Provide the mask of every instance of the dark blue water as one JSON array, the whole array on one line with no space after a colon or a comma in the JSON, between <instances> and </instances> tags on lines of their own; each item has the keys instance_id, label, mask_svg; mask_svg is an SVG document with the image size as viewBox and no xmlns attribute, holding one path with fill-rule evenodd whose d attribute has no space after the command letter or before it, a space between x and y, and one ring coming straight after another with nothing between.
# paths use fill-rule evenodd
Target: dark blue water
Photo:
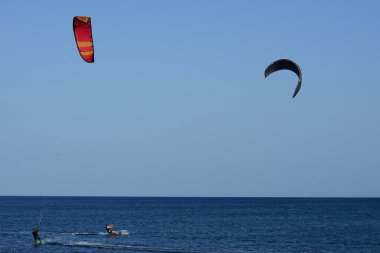
<instances>
[{"instance_id":1,"label":"dark blue water","mask_svg":"<svg viewBox=\"0 0 380 253\"><path fill-rule=\"evenodd\" d=\"M0 197L0 252L53 252L57 253L80 252L86 253L107 252L259 252L380 252L380 199L320 198L133 198L66 197ZM41 209L43 214L40 229L41 239L48 244L34 246L31 231L40 218ZM124 230L124 236L107 236L103 228L106 223L116 224L115 230Z\"/></svg>"}]
</instances>

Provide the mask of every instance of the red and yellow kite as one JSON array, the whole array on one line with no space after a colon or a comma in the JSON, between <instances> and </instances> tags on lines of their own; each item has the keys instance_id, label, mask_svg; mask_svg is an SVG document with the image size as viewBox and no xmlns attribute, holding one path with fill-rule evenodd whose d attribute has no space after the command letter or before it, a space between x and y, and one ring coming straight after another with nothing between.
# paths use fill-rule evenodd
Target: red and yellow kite
<instances>
[{"instance_id":1,"label":"red and yellow kite","mask_svg":"<svg viewBox=\"0 0 380 253\"><path fill-rule=\"evenodd\" d=\"M84 61L88 63L93 63L94 61L94 50L92 34L91 18L90 17L80 16L75 16L73 20L73 28L77 46L80 54Z\"/></svg>"}]
</instances>

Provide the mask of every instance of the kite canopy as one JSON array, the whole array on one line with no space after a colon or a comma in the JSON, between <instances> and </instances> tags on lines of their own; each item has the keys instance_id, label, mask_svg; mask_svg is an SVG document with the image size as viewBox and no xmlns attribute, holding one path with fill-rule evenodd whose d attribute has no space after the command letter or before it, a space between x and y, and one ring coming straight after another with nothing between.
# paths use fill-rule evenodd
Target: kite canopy
<instances>
[{"instance_id":1,"label":"kite canopy","mask_svg":"<svg viewBox=\"0 0 380 253\"><path fill-rule=\"evenodd\" d=\"M299 91L301 87L302 81L302 74L301 70L298 65L294 62L290 60L286 59L281 59L271 63L265 70L265 74L264 72L265 78L270 75L270 74L279 70L283 70L284 69L289 70L293 72L297 75L299 79L295 90L293 95L293 99L296 96Z\"/></svg>"},{"instance_id":2,"label":"kite canopy","mask_svg":"<svg viewBox=\"0 0 380 253\"><path fill-rule=\"evenodd\" d=\"M74 34L79 53L85 62L89 63L93 63L94 61L94 51L92 33L91 19L90 17L80 16L75 16L73 20L73 26Z\"/></svg>"}]
</instances>

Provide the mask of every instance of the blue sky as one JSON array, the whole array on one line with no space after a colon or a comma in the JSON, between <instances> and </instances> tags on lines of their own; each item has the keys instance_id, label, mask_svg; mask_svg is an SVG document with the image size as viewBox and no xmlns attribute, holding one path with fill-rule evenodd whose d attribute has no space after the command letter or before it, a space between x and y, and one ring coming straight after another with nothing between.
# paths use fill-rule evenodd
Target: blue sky
<instances>
[{"instance_id":1,"label":"blue sky","mask_svg":"<svg viewBox=\"0 0 380 253\"><path fill-rule=\"evenodd\" d=\"M321 1L315 2L291 1L32 1L0 1L1 42L0 50L0 195L157 196L344 196L380 196L380 158L378 150L380 142L380 121L378 116L380 87L379 81L380 3L373 1ZM77 15L92 16L95 53L95 64L86 64L78 54L72 30L72 18ZM295 100L291 98L298 79L291 71L278 72L265 79L264 68L278 58L289 58L298 63L303 73L303 85Z\"/></svg>"}]
</instances>

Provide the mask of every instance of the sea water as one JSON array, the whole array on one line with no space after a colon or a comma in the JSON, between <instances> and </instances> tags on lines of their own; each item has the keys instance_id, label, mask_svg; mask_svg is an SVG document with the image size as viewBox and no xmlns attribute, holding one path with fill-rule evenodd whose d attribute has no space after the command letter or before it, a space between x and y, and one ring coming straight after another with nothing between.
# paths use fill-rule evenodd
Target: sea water
<instances>
[{"instance_id":1,"label":"sea water","mask_svg":"<svg viewBox=\"0 0 380 253\"><path fill-rule=\"evenodd\" d=\"M106 252L221 252L359 252L380 252L380 199L352 198L159 198L117 197L0 197L0 253L18 252L60 253L79 252L87 253ZM32 228L40 221L40 236L45 245L33 245ZM122 236L108 236L104 228L106 223L115 224L115 229L123 232Z\"/></svg>"}]
</instances>

